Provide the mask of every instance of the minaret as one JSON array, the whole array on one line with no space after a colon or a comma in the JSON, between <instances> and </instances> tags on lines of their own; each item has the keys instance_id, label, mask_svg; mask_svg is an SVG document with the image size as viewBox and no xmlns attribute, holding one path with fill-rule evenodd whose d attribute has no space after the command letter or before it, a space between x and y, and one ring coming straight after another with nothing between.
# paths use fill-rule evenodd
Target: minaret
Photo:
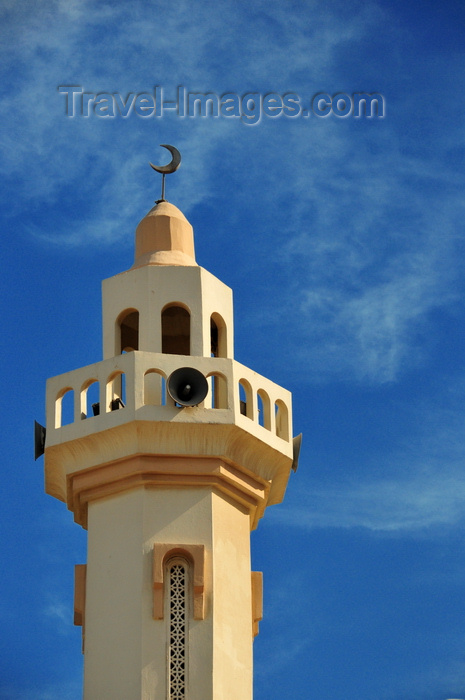
<instances>
[{"instance_id":1,"label":"minaret","mask_svg":"<svg viewBox=\"0 0 465 700\"><path fill-rule=\"evenodd\" d=\"M162 199L137 225L133 267L103 282L103 361L48 379L46 404L45 481L47 493L65 502L79 524L88 530L87 563L75 567L75 622L83 626L84 700L252 700L252 644L261 616L261 573L251 571L250 530L256 527L267 506L282 501L293 461L290 393L234 360L232 290L196 263L192 227L179 209ZM62 401L67 392L74 392L73 421L62 425ZM89 405L97 387L99 401Z\"/></svg>"}]
</instances>

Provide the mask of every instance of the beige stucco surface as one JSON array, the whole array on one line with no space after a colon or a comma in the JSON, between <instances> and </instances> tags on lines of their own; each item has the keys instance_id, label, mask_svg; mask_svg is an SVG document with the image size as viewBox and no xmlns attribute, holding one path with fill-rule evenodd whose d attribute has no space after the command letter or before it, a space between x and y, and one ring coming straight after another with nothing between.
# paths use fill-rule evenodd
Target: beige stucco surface
<instances>
[{"instance_id":1,"label":"beige stucco surface","mask_svg":"<svg viewBox=\"0 0 465 700\"><path fill-rule=\"evenodd\" d=\"M220 700L250 700L252 684L252 634L249 529L247 514L210 490L171 490L138 489L90 504L87 569L85 661L85 700L142 698L148 700L166 699L167 620L154 620L152 616L153 593L151 583L152 549L157 541L202 544L206 547L205 582L205 620L189 620L189 697Z\"/></svg>"},{"instance_id":2,"label":"beige stucco surface","mask_svg":"<svg viewBox=\"0 0 465 700\"><path fill-rule=\"evenodd\" d=\"M139 267L143 265L195 265L194 239L192 226L181 211L172 204L166 201L162 201L156 204L140 222L136 229L135 238L135 258L134 267Z\"/></svg>"},{"instance_id":3,"label":"beige stucco surface","mask_svg":"<svg viewBox=\"0 0 465 700\"><path fill-rule=\"evenodd\" d=\"M278 437L273 421L270 430L260 425L256 408L256 390L253 418L241 414L238 384L240 378L246 378L252 387L265 389L273 401L280 400L290 407L290 393L231 359L223 358L200 358L137 352L132 352L47 380L47 444L45 452L46 490L56 497L66 501L67 479L71 473L135 454L165 454L222 456L252 471L271 483L270 503L279 503L283 498L292 462L292 440ZM152 405L144 403L144 376L151 367L162 368L167 377L176 369L187 364L206 374L218 370L227 380L227 407L223 409L208 408L208 398L198 407L177 408L172 400L163 405ZM118 370L124 372L126 379L125 408L115 411L101 411L100 415L82 417L81 391L92 378L99 382L102 407L108 405L107 392L108 377L112 377ZM57 428L55 417L57 398L66 387L74 389L75 421Z\"/></svg>"},{"instance_id":4,"label":"beige stucco surface","mask_svg":"<svg viewBox=\"0 0 465 700\"><path fill-rule=\"evenodd\" d=\"M117 319L124 310L133 308L139 310L140 320L139 350L161 353L162 346L161 327L161 312L166 305L176 303L181 304L191 312L191 355L210 357L210 317L215 311L226 321L228 329L228 357L233 357L233 331L232 294L230 289L207 271L200 267L166 266L148 265L140 268L133 269L103 281L102 286L103 314L103 335L104 359L117 355L116 327Z\"/></svg>"}]
</instances>

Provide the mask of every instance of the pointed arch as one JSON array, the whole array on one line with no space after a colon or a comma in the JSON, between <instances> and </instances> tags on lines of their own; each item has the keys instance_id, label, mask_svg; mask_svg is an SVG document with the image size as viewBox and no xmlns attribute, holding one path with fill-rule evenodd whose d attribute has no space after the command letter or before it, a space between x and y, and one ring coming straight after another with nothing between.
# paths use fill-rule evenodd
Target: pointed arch
<instances>
[{"instance_id":1,"label":"pointed arch","mask_svg":"<svg viewBox=\"0 0 465 700\"><path fill-rule=\"evenodd\" d=\"M254 418L253 399L253 393L251 385L246 379L241 379L238 384L240 407L240 413L252 419Z\"/></svg>"},{"instance_id":2,"label":"pointed arch","mask_svg":"<svg viewBox=\"0 0 465 700\"><path fill-rule=\"evenodd\" d=\"M211 408L215 409L224 408L228 408L228 394L227 379L222 373L212 372L206 376L209 380L211 396Z\"/></svg>"},{"instance_id":3,"label":"pointed arch","mask_svg":"<svg viewBox=\"0 0 465 700\"><path fill-rule=\"evenodd\" d=\"M227 358L227 329L225 320L216 312L211 315L210 322L210 332L211 354L212 357L218 357Z\"/></svg>"},{"instance_id":4,"label":"pointed arch","mask_svg":"<svg viewBox=\"0 0 465 700\"><path fill-rule=\"evenodd\" d=\"M113 411L125 407L126 400L125 393L125 373L119 370L114 372L108 377L106 385L106 412Z\"/></svg>"},{"instance_id":5,"label":"pointed arch","mask_svg":"<svg viewBox=\"0 0 465 700\"><path fill-rule=\"evenodd\" d=\"M91 378L84 383L81 389L80 406L81 404L81 419L83 419L94 416L99 414L99 404L100 400L99 393L99 381L95 378Z\"/></svg>"},{"instance_id":6,"label":"pointed arch","mask_svg":"<svg viewBox=\"0 0 465 700\"><path fill-rule=\"evenodd\" d=\"M74 391L72 387L65 387L56 395L55 406L55 428L59 428L63 426L74 422Z\"/></svg>"},{"instance_id":7,"label":"pointed arch","mask_svg":"<svg viewBox=\"0 0 465 700\"><path fill-rule=\"evenodd\" d=\"M169 304L163 308L161 316L162 336L162 352L167 354L190 355L190 338L191 334L190 323L190 310L183 304L177 302Z\"/></svg>"},{"instance_id":8,"label":"pointed arch","mask_svg":"<svg viewBox=\"0 0 465 700\"><path fill-rule=\"evenodd\" d=\"M191 586L191 569L190 562L184 556L176 555L168 560L165 565L166 571L165 575L166 585L165 603L166 611L167 666L168 694L169 700L180 700L186 697L188 674L188 646L190 615L190 601L189 590Z\"/></svg>"},{"instance_id":9,"label":"pointed arch","mask_svg":"<svg viewBox=\"0 0 465 700\"><path fill-rule=\"evenodd\" d=\"M134 308L128 308L119 315L117 321L117 354L133 351L139 349L139 312Z\"/></svg>"},{"instance_id":10,"label":"pointed arch","mask_svg":"<svg viewBox=\"0 0 465 700\"><path fill-rule=\"evenodd\" d=\"M270 398L267 392L263 389L259 389L257 393L258 409L259 424L265 428L271 431L271 405Z\"/></svg>"},{"instance_id":11,"label":"pointed arch","mask_svg":"<svg viewBox=\"0 0 465 700\"><path fill-rule=\"evenodd\" d=\"M144 375L144 405L158 405L165 406L167 402L166 381L166 377L165 373L158 369L148 369Z\"/></svg>"},{"instance_id":12,"label":"pointed arch","mask_svg":"<svg viewBox=\"0 0 465 700\"><path fill-rule=\"evenodd\" d=\"M191 594L193 601L193 620L203 620L205 616L205 546L198 544L177 544L155 543L153 549L153 616L155 620L164 618L163 592L165 588L166 563L175 557L179 556L186 559L192 567L192 587Z\"/></svg>"},{"instance_id":13,"label":"pointed arch","mask_svg":"<svg viewBox=\"0 0 465 700\"><path fill-rule=\"evenodd\" d=\"M285 403L280 399L275 402L275 409L276 431L277 436L283 438L281 439L289 440L289 416L288 409Z\"/></svg>"}]
</instances>

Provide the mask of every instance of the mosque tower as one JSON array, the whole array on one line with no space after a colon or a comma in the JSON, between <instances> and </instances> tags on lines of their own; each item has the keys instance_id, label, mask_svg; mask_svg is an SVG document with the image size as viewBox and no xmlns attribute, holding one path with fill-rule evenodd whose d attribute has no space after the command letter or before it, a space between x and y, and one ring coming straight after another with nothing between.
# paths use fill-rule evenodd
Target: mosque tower
<instances>
[{"instance_id":1,"label":"mosque tower","mask_svg":"<svg viewBox=\"0 0 465 700\"><path fill-rule=\"evenodd\" d=\"M75 623L82 626L84 662L84 700L252 700L252 643L262 616L262 574L251 571L250 530L256 527L267 506L282 502L291 468L296 466L289 392L234 360L232 291L195 261L193 229L181 211L162 198L136 227L134 264L130 269L103 281L103 361L48 379L46 394L46 429L36 437L45 453L45 492L65 502L79 525L88 530L87 563L75 567ZM72 398L74 410L69 423L62 420L62 404Z\"/></svg>"}]
</instances>

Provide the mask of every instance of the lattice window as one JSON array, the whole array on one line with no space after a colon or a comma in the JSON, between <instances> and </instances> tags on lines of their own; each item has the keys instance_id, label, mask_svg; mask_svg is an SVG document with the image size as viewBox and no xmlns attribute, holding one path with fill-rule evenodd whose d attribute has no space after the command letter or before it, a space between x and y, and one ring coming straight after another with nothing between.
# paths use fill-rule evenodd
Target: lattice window
<instances>
[{"instance_id":1,"label":"lattice window","mask_svg":"<svg viewBox=\"0 0 465 700\"><path fill-rule=\"evenodd\" d=\"M168 676L169 680L168 687L168 700L184 700L188 697L186 691L187 683L187 646L188 598L187 594L188 584L188 565L184 560L177 559L169 562L167 571L169 584L168 591L168 636Z\"/></svg>"}]
</instances>

